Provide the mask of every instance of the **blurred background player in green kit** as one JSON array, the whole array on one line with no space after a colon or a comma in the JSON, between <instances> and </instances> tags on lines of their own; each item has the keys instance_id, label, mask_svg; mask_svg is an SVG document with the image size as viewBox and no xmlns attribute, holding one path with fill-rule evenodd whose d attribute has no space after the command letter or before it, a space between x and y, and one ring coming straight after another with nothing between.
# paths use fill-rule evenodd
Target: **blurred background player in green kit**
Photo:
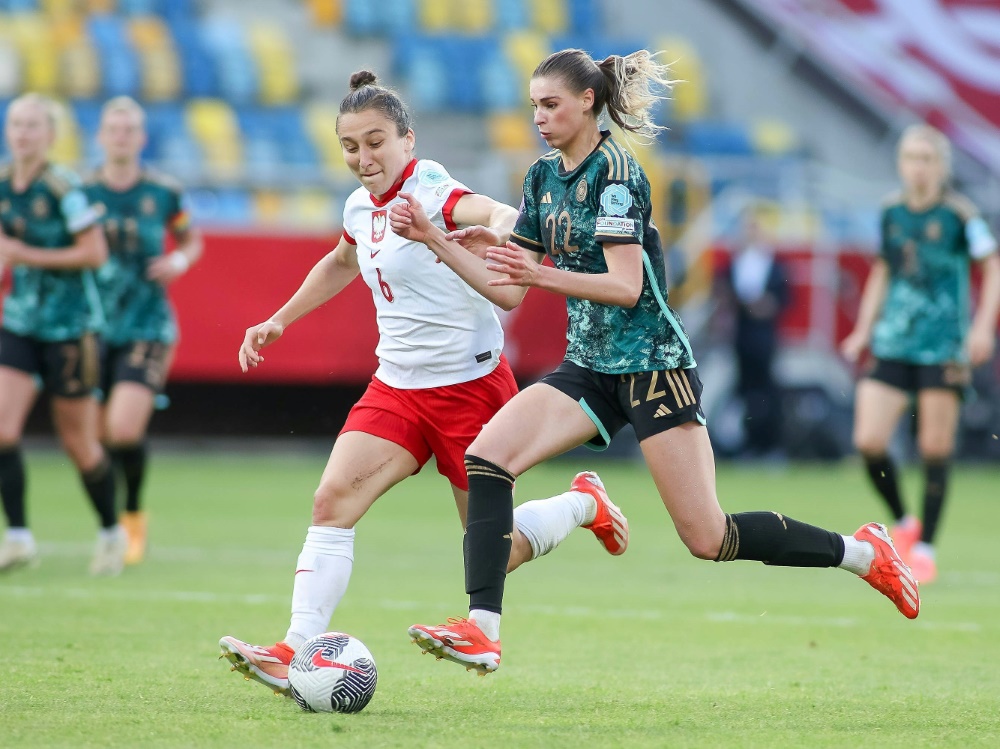
<instances>
[{"instance_id":1,"label":"blurred background player in green kit","mask_svg":"<svg viewBox=\"0 0 1000 749\"><path fill-rule=\"evenodd\" d=\"M1000 263L996 241L974 204L949 188L951 153L949 140L935 128L922 124L909 127L900 138L897 163L903 189L889 198L882 209L881 253L866 282L854 331L843 341L842 352L853 362L869 344L875 361L872 370L857 384L854 441L865 460L869 476L894 517L893 539L920 583L933 582L937 574L933 545L945 500L950 460L954 449L962 396L971 381L971 369L992 359L1000 297ZM916 397L918 451L926 469L922 520L905 512L894 464L887 449L899 420L912 401ZM977 311L970 324L970 260L982 264L983 282Z\"/></svg>"},{"instance_id":2,"label":"blurred background player in green kit","mask_svg":"<svg viewBox=\"0 0 1000 749\"><path fill-rule=\"evenodd\" d=\"M143 559L146 543L146 516L141 507L141 493L147 462L146 434L156 398L165 384L179 334L165 287L185 273L198 260L202 251L201 236L192 229L179 184L144 167L139 159L147 140L144 109L132 99L121 95L104 104L97 138L106 158L85 187L89 200L104 207L103 226L111 258L96 274L107 321L101 386L104 393L103 439L113 460L115 473L122 476L125 488L125 510L121 521L129 537L125 564L135 564ZM168 233L174 241L174 249L168 253L165 244Z\"/></svg>"},{"instance_id":3,"label":"blurred background player in green kit","mask_svg":"<svg viewBox=\"0 0 1000 749\"><path fill-rule=\"evenodd\" d=\"M48 163L48 152L55 139L55 105L40 95L28 93L11 102L6 114L5 135L13 160L0 169L0 267L10 268L13 287L4 300L0 345L0 494L8 527L0 548L0 572L35 562L38 552L25 513L25 471L20 443L25 423L37 397L39 380L50 395L52 418L62 445L78 470L100 521L100 533L90 573L105 576L121 572L126 543L125 532L118 523L110 461L99 439L99 408L95 393L99 377L99 331L104 321L92 271L107 261L107 249L99 227L99 210L89 204L76 174Z\"/></svg>"}]
</instances>

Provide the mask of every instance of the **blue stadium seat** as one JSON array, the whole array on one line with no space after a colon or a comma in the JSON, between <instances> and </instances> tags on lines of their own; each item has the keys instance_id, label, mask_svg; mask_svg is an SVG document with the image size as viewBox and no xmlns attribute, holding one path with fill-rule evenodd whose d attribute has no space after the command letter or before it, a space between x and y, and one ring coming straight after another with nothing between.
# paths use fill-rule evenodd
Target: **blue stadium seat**
<instances>
[{"instance_id":1,"label":"blue stadium seat","mask_svg":"<svg viewBox=\"0 0 1000 749\"><path fill-rule=\"evenodd\" d=\"M268 159L275 158L278 163L296 166L306 166L318 164L319 157L306 131L301 110L297 107L244 107L237 110L237 115L246 145L245 155L249 163L253 163L255 159L261 164L270 165Z\"/></svg>"},{"instance_id":2,"label":"blue stadium seat","mask_svg":"<svg viewBox=\"0 0 1000 749\"><path fill-rule=\"evenodd\" d=\"M527 92L522 89L517 72L499 47L493 47L482 61L480 71L480 80L483 102L486 108L493 111L510 110L527 100Z\"/></svg>"},{"instance_id":3,"label":"blue stadium seat","mask_svg":"<svg viewBox=\"0 0 1000 749\"><path fill-rule=\"evenodd\" d=\"M6 0L2 9L13 13L22 12L34 11L38 9L38 0Z\"/></svg>"},{"instance_id":4,"label":"blue stadium seat","mask_svg":"<svg viewBox=\"0 0 1000 749\"><path fill-rule=\"evenodd\" d=\"M590 32L601 27L601 15L598 0L571 0L567 3L569 15L570 26L574 31L582 33Z\"/></svg>"},{"instance_id":5,"label":"blue stadium seat","mask_svg":"<svg viewBox=\"0 0 1000 749\"><path fill-rule=\"evenodd\" d=\"M578 48L587 51L595 60L599 61L613 54L626 55L649 46L648 42L640 38L624 38L593 34L581 34L577 33L563 35L553 38L552 48L556 50L570 48Z\"/></svg>"},{"instance_id":6,"label":"blue stadium seat","mask_svg":"<svg viewBox=\"0 0 1000 749\"><path fill-rule=\"evenodd\" d=\"M252 102L256 99L258 87L256 66L249 49L243 28L239 23L228 19L216 18L201 24L201 39L217 65L219 88L224 98L235 104L244 104Z\"/></svg>"},{"instance_id":7,"label":"blue stadium seat","mask_svg":"<svg viewBox=\"0 0 1000 749\"><path fill-rule=\"evenodd\" d=\"M183 110L179 103L160 103L146 106L148 144L144 152L145 157L154 160L166 160L165 150L171 149L185 157L193 150L197 153L197 148L186 131ZM182 140L168 146L171 138ZM186 138L189 143L182 142Z\"/></svg>"},{"instance_id":8,"label":"blue stadium seat","mask_svg":"<svg viewBox=\"0 0 1000 749\"><path fill-rule=\"evenodd\" d=\"M196 26L187 19L174 19L169 25L175 42L182 71L182 85L185 94L190 97L215 97L218 93L218 78L214 61L202 42Z\"/></svg>"},{"instance_id":9,"label":"blue stadium seat","mask_svg":"<svg viewBox=\"0 0 1000 749\"><path fill-rule=\"evenodd\" d=\"M379 4L368 0L346 0L344 11L344 22L347 31L353 34L364 35L373 35L379 32L384 16Z\"/></svg>"},{"instance_id":10,"label":"blue stadium seat","mask_svg":"<svg viewBox=\"0 0 1000 749\"><path fill-rule=\"evenodd\" d=\"M118 12L127 16L146 15L150 15L158 13L160 9L160 3L156 0L118 0L117 5Z\"/></svg>"},{"instance_id":11,"label":"blue stadium seat","mask_svg":"<svg viewBox=\"0 0 1000 749\"><path fill-rule=\"evenodd\" d=\"M108 96L122 95L137 96L141 85L141 72L138 59L129 39L122 17L107 15L93 15L87 21L87 31L93 41L99 57L103 91Z\"/></svg>"},{"instance_id":12,"label":"blue stadium seat","mask_svg":"<svg viewBox=\"0 0 1000 749\"><path fill-rule=\"evenodd\" d=\"M446 60L449 74L449 104L462 111L479 111L483 109L484 93L481 87L480 73L484 57L499 49L499 44L495 39L470 37L454 37L442 39L439 43Z\"/></svg>"},{"instance_id":13,"label":"blue stadium seat","mask_svg":"<svg viewBox=\"0 0 1000 749\"><path fill-rule=\"evenodd\" d=\"M165 18L168 22L183 21L194 21L197 15L196 13L195 0L158 0L157 7L157 12Z\"/></svg>"},{"instance_id":14,"label":"blue stadium seat","mask_svg":"<svg viewBox=\"0 0 1000 749\"><path fill-rule=\"evenodd\" d=\"M746 127L743 123L702 120L688 123L685 129L684 143L687 150L696 155L749 155L753 153L753 142Z\"/></svg>"},{"instance_id":15,"label":"blue stadium seat","mask_svg":"<svg viewBox=\"0 0 1000 749\"><path fill-rule=\"evenodd\" d=\"M495 25L497 29L502 31L527 28L530 24L529 14L525 3L531 0L496 0L494 5Z\"/></svg>"},{"instance_id":16,"label":"blue stadium seat","mask_svg":"<svg viewBox=\"0 0 1000 749\"><path fill-rule=\"evenodd\" d=\"M398 34L409 34L417 25L417 17L415 0L383 0L376 4L379 9L379 16L384 24L383 33Z\"/></svg>"}]
</instances>

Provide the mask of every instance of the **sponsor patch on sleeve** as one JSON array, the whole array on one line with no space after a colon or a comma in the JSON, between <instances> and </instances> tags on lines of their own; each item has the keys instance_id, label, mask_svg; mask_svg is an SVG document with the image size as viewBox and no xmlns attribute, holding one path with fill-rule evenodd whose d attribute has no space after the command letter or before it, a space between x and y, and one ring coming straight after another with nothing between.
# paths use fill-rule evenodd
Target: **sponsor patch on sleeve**
<instances>
[{"instance_id":1,"label":"sponsor patch on sleeve","mask_svg":"<svg viewBox=\"0 0 1000 749\"><path fill-rule=\"evenodd\" d=\"M595 230L595 234L628 235L635 235L635 221L632 219L609 217L599 217L596 219Z\"/></svg>"}]
</instances>

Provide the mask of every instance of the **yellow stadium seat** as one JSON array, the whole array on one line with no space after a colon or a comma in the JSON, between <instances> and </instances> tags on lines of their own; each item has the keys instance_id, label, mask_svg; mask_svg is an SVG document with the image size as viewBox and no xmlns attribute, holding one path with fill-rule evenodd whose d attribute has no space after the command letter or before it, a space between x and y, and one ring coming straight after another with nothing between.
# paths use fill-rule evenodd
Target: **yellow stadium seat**
<instances>
[{"instance_id":1,"label":"yellow stadium seat","mask_svg":"<svg viewBox=\"0 0 1000 749\"><path fill-rule=\"evenodd\" d=\"M336 129L336 123L338 110L334 105L324 104L312 104L307 106L304 113L306 129L322 159L324 167L330 175L339 178L345 178L351 175L350 171L345 162Z\"/></svg>"},{"instance_id":2,"label":"yellow stadium seat","mask_svg":"<svg viewBox=\"0 0 1000 749\"><path fill-rule=\"evenodd\" d=\"M158 17L136 17L129 22L128 34L139 56L143 93L146 98L153 101L175 100L181 93L181 73L179 59L170 33L164 22Z\"/></svg>"},{"instance_id":3,"label":"yellow stadium seat","mask_svg":"<svg viewBox=\"0 0 1000 749\"><path fill-rule=\"evenodd\" d=\"M23 67L23 84L25 89L50 94L56 92L59 82L59 56L49 24L38 14L26 13L13 16L10 25L12 37L21 55Z\"/></svg>"},{"instance_id":4,"label":"yellow stadium seat","mask_svg":"<svg viewBox=\"0 0 1000 749\"><path fill-rule=\"evenodd\" d=\"M271 225L280 224L285 214L285 203L282 193L272 190L261 190L254 193L254 217L258 223Z\"/></svg>"},{"instance_id":5,"label":"yellow stadium seat","mask_svg":"<svg viewBox=\"0 0 1000 749\"><path fill-rule=\"evenodd\" d=\"M338 217L335 212L332 198L326 191L315 189L298 191L291 199L293 210L286 215L294 217L294 225L298 228L314 230L332 230L338 222Z\"/></svg>"},{"instance_id":6,"label":"yellow stadium seat","mask_svg":"<svg viewBox=\"0 0 1000 749\"><path fill-rule=\"evenodd\" d=\"M565 32L568 26L568 14L566 4L568 0L533 0L529 3L533 28L548 34L557 34Z\"/></svg>"},{"instance_id":7,"label":"yellow stadium seat","mask_svg":"<svg viewBox=\"0 0 1000 749\"><path fill-rule=\"evenodd\" d=\"M767 155L779 155L786 154L797 149L800 144L796 133L786 122L773 119L765 119L753 123L751 130L751 137L755 150L759 153Z\"/></svg>"},{"instance_id":8,"label":"yellow stadium seat","mask_svg":"<svg viewBox=\"0 0 1000 749\"><path fill-rule=\"evenodd\" d=\"M116 8L116 0L84 0L84 5L85 13L90 14L110 14L114 12Z\"/></svg>"},{"instance_id":9,"label":"yellow stadium seat","mask_svg":"<svg viewBox=\"0 0 1000 749\"><path fill-rule=\"evenodd\" d=\"M47 15L54 18L59 17L76 16L78 3L77 0L42 0L41 5Z\"/></svg>"},{"instance_id":10,"label":"yellow stadium seat","mask_svg":"<svg viewBox=\"0 0 1000 749\"><path fill-rule=\"evenodd\" d=\"M71 98L92 98L99 95L101 80L98 58L94 49L87 39L82 40L66 47L63 51L61 56L62 74L61 78L63 93Z\"/></svg>"},{"instance_id":11,"label":"yellow stadium seat","mask_svg":"<svg viewBox=\"0 0 1000 749\"><path fill-rule=\"evenodd\" d=\"M702 62L695 48L688 40L678 37L663 37L657 41L655 48L662 52L660 60L671 65L671 76L678 81L672 92L672 116L681 121L687 121L703 117L708 109L708 94Z\"/></svg>"},{"instance_id":12,"label":"yellow stadium seat","mask_svg":"<svg viewBox=\"0 0 1000 749\"><path fill-rule=\"evenodd\" d=\"M418 0L417 14L420 27L427 32L439 32L452 29L454 25L454 3L450 0Z\"/></svg>"},{"instance_id":13,"label":"yellow stadium seat","mask_svg":"<svg viewBox=\"0 0 1000 749\"><path fill-rule=\"evenodd\" d=\"M308 4L312 19L317 26L339 26L342 19L342 8L340 0L308 0Z\"/></svg>"},{"instance_id":14,"label":"yellow stadium seat","mask_svg":"<svg viewBox=\"0 0 1000 749\"><path fill-rule=\"evenodd\" d=\"M493 0L458 0L453 6L453 12L456 27L460 30L472 34L482 34L492 30L494 18Z\"/></svg>"},{"instance_id":15,"label":"yellow stadium seat","mask_svg":"<svg viewBox=\"0 0 1000 749\"><path fill-rule=\"evenodd\" d=\"M271 105L286 104L296 100L299 90L299 84L292 47L282 28L263 22L256 22L249 27L248 37L251 51L258 68L259 78L259 95L262 102Z\"/></svg>"},{"instance_id":16,"label":"yellow stadium seat","mask_svg":"<svg viewBox=\"0 0 1000 749\"><path fill-rule=\"evenodd\" d=\"M538 143L533 134L533 128L523 112L505 112L491 114L487 122L490 142L493 148L503 151L525 151L538 148Z\"/></svg>"},{"instance_id":17,"label":"yellow stadium seat","mask_svg":"<svg viewBox=\"0 0 1000 749\"><path fill-rule=\"evenodd\" d=\"M526 31L517 31L509 34L503 39L503 46L505 54L520 76L520 85L525 86L539 63L551 53L552 49L546 37L538 32Z\"/></svg>"},{"instance_id":18,"label":"yellow stadium seat","mask_svg":"<svg viewBox=\"0 0 1000 749\"><path fill-rule=\"evenodd\" d=\"M50 153L54 162L74 167L81 161L81 140L78 126L71 109L63 103L59 102L55 108L56 114L56 138Z\"/></svg>"},{"instance_id":19,"label":"yellow stadium seat","mask_svg":"<svg viewBox=\"0 0 1000 749\"><path fill-rule=\"evenodd\" d=\"M235 113L228 103L219 99L202 98L190 100L186 106L185 117L188 128L201 147L210 171L221 177L231 177L239 171L242 161L242 148L241 135Z\"/></svg>"}]
</instances>

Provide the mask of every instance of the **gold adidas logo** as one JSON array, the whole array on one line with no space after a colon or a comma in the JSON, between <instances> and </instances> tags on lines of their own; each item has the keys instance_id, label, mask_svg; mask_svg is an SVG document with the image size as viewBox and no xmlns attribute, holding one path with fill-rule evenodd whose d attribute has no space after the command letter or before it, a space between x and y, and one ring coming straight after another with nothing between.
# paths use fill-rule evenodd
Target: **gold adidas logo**
<instances>
[{"instance_id":1,"label":"gold adidas logo","mask_svg":"<svg viewBox=\"0 0 1000 749\"><path fill-rule=\"evenodd\" d=\"M552 202L551 196L550 192L546 192L540 202L542 204L551 204Z\"/></svg>"},{"instance_id":2,"label":"gold adidas logo","mask_svg":"<svg viewBox=\"0 0 1000 749\"><path fill-rule=\"evenodd\" d=\"M661 404L656 411L653 416L654 419L670 415L673 413L665 404Z\"/></svg>"}]
</instances>

